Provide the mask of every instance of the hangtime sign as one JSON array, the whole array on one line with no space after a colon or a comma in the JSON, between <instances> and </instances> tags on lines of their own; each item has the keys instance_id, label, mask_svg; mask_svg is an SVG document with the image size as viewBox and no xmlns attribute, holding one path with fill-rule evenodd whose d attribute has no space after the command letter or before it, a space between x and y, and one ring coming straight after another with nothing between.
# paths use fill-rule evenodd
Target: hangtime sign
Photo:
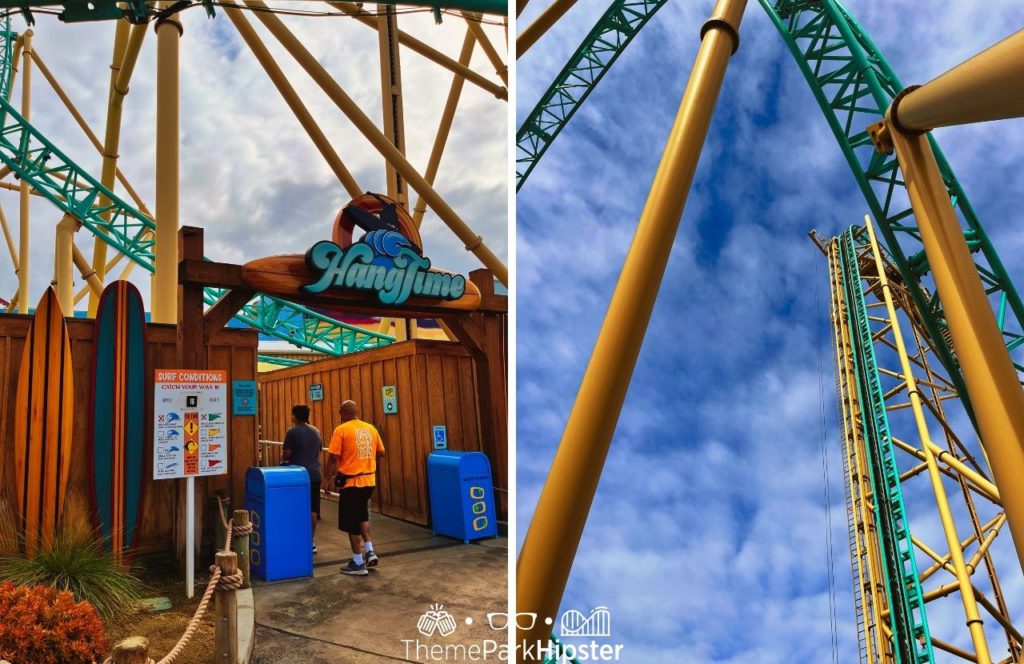
<instances>
[{"instance_id":1,"label":"hangtime sign","mask_svg":"<svg viewBox=\"0 0 1024 664\"><path fill-rule=\"evenodd\" d=\"M431 269L431 260L420 254L406 237L396 231L376 230L368 233L360 240L344 248L332 241L319 241L305 253L305 263L315 276L315 282L300 286L303 292L316 295L333 288L342 288L372 292L383 305L400 305L412 296L448 300L459 300L466 292L467 280L461 275Z\"/></svg>"},{"instance_id":2,"label":"hangtime sign","mask_svg":"<svg viewBox=\"0 0 1024 664\"><path fill-rule=\"evenodd\" d=\"M242 266L242 279L255 291L317 306L334 306L346 311L382 312L390 309L414 315L476 310L483 300L480 288L465 276L433 268L430 259L424 255L420 234L412 218L398 202L379 194L367 193L354 199L344 207L336 218L331 239L318 242L303 254L278 255L256 259Z\"/></svg>"}]
</instances>

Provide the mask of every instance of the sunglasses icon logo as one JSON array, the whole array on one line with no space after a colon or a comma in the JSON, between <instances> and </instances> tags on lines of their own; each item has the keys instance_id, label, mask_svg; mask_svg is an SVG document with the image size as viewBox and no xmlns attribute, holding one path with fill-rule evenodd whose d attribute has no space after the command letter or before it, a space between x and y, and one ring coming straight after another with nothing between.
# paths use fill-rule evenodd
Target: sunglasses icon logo
<instances>
[{"instance_id":1,"label":"sunglasses icon logo","mask_svg":"<svg viewBox=\"0 0 1024 664\"><path fill-rule=\"evenodd\" d=\"M508 613L501 612L487 613L488 621L492 629L498 631L505 631L509 629L510 622L510 618ZM516 628L520 630L529 630L533 628L536 622L537 614L530 612L515 613L514 620Z\"/></svg>"}]
</instances>

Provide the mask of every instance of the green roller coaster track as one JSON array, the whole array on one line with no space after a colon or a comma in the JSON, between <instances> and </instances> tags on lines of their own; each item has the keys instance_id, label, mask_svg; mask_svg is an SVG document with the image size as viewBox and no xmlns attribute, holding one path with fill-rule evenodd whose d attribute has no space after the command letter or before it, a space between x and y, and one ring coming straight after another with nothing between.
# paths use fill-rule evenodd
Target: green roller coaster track
<instances>
[{"instance_id":1,"label":"green roller coaster track","mask_svg":"<svg viewBox=\"0 0 1024 664\"><path fill-rule=\"evenodd\" d=\"M909 524L903 499L899 472L889 427L885 401L874 351L875 333L870 324L859 267L853 229L849 229L841 235L839 242L848 327L851 331L851 342L858 400L863 409L862 425L867 451L866 459L872 490L873 508L882 558L895 660L899 664L927 664L935 661L913 549Z\"/></svg>"},{"instance_id":2,"label":"green roller coaster track","mask_svg":"<svg viewBox=\"0 0 1024 664\"><path fill-rule=\"evenodd\" d=\"M849 165L874 218L878 220L886 248L907 284L932 344L961 396L968 414L973 415L936 289L928 289L923 281L930 269L895 157L876 153L866 128L883 117L888 105L904 87L880 51L842 5L835 0L759 0L796 60ZM517 135L517 188L523 185L543 154L625 47L661 4L649 1L633 8L633 23L625 23L624 0L615 0L524 122ZM975 266L988 295L1010 353L1024 344L1024 304L968 199L937 143L930 137L945 184L964 229L965 238L975 258ZM1014 361L1019 373L1024 371L1024 364ZM619 35L616 39L604 39L605 34Z\"/></svg>"},{"instance_id":3,"label":"green roller coaster track","mask_svg":"<svg viewBox=\"0 0 1024 664\"><path fill-rule=\"evenodd\" d=\"M117 196L69 158L17 112L7 100L7 92L12 82L11 45L15 38L7 17L0 53L0 161L16 175L62 211L73 216L93 235L149 272L154 272L153 237L156 226L152 220ZM287 341L297 346L336 356L391 344L394 337L343 323L312 310L268 295L259 293L236 314L235 319L267 335ZM204 300L207 305L214 305L225 293L223 289L205 288Z\"/></svg>"},{"instance_id":4,"label":"green roller coaster track","mask_svg":"<svg viewBox=\"0 0 1024 664\"><path fill-rule=\"evenodd\" d=\"M889 257L900 272L932 346L956 388L969 416L974 417L936 290L925 282L930 268L894 154L877 154L866 127L882 119L893 99L904 87L876 45L837 0L759 0L798 64L880 228ZM886 562L886 590L892 610L893 644L900 662L915 663L933 662L934 658L885 411L851 233L843 235L844 268L848 301L854 303L850 321L855 336L858 389L869 414L862 425L869 450L874 495L886 497L874 506ZM561 131L625 47L661 4L654 2L642 3L631 23L624 22L624 0L614 1L524 122L517 133L517 190L521 187L555 137ZM929 136L939 167L1011 357L1024 341L1024 304L953 171L933 137ZM1015 361L1019 374L1024 367Z\"/></svg>"},{"instance_id":5,"label":"green roller coaster track","mask_svg":"<svg viewBox=\"0 0 1024 664\"><path fill-rule=\"evenodd\" d=\"M552 142L636 34L664 4L666 0L614 0L559 74L517 132L517 192L522 186L531 172Z\"/></svg>"}]
</instances>

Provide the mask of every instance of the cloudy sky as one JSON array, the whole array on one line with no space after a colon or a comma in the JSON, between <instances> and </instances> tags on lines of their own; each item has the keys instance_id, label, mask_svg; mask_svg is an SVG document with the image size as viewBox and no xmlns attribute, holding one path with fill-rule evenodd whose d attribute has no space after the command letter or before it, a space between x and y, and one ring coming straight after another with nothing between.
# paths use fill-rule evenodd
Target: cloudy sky
<instances>
[{"instance_id":1,"label":"cloudy sky","mask_svg":"<svg viewBox=\"0 0 1024 664\"><path fill-rule=\"evenodd\" d=\"M832 661L822 450L823 433L829 454L839 662L857 662L827 316L828 290L825 260L805 236L812 227L828 235L860 221L868 210L802 75L762 8L752 1L743 22L741 47L731 64L562 608L610 607L615 639L627 644L628 661L665 662L780 663ZM518 196L518 503L521 541L582 375L698 47L698 31L713 2L668 2L628 49L545 156ZM1024 7L1014 0L927 3L904 0L882 3L850 0L849 6L907 84L926 80L1024 26ZM1024 122L940 130L940 142L1017 283L1024 277L1019 193L1024 187ZM608 3L580 1L518 64L517 124L522 121ZM1024 610L1019 568L1002 566L1012 609ZM547 3L534 0L519 22L525 26Z\"/></svg>"},{"instance_id":2,"label":"cloudy sky","mask_svg":"<svg viewBox=\"0 0 1024 664\"><path fill-rule=\"evenodd\" d=\"M349 198L222 10L213 21L198 7L182 13L185 33L181 45L181 223L205 228L207 257L234 262L280 253L302 252L316 241L329 237L334 216ZM435 187L503 260L507 260L507 103L472 84L466 84ZM37 50L99 137L103 136L114 25L110 22L64 25L52 16L38 16L33 40ZM381 126L380 75L376 32L348 18L283 17L284 21L377 125ZM254 24L363 190L384 190L384 160L252 15ZM124 109L120 167L152 210L154 206L155 36L148 32ZM410 51L402 49L408 159L422 172L425 168L453 74ZM37 70L33 74L32 123L69 156L99 177L101 159ZM31 212L32 306L52 278L53 230L61 215L48 202L34 199ZM428 12L400 16L399 27L457 59L466 29L465 21L447 15L439 27ZM429 210L423 224L425 248L436 266L465 272L481 265ZM17 288L5 246L0 261L0 297L8 298ZM18 193L0 190L0 200L17 240ZM479 46L470 66L491 80L500 82ZM504 32L500 26L484 26L503 56ZM140 269L133 278L149 301L148 276ZM83 230L76 241L90 257L92 241ZM300 6L319 11L330 8L319 2L303 2ZM15 105L20 109L20 84L15 90ZM24 31L24 22L15 18L15 30Z\"/></svg>"}]
</instances>

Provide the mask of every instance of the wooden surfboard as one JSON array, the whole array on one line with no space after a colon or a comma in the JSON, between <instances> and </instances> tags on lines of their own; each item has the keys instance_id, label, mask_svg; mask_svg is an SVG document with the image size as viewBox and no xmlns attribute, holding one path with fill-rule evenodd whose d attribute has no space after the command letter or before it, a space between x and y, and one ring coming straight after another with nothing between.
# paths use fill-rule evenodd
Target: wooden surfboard
<instances>
[{"instance_id":1,"label":"wooden surfboard","mask_svg":"<svg viewBox=\"0 0 1024 664\"><path fill-rule=\"evenodd\" d=\"M95 323L91 402L92 425L89 457L92 463L93 495L93 519L106 547L120 560L133 549L139 524L144 465L145 405L145 313L141 296L135 286L126 281L116 281L106 287L99 301Z\"/></svg>"},{"instance_id":2,"label":"wooden surfboard","mask_svg":"<svg viewBox=\"0 0 1024 664\"><path fill-rule=\"evenodd\" d=\"M26 339L19 372L14 415L15 488L26 553L31 556L41 547L45 549L52 546L63 512L71 458L73 415L73 374L68 333L54 290L49 287L38 304Z\"/></svg>"}]
</instances>

